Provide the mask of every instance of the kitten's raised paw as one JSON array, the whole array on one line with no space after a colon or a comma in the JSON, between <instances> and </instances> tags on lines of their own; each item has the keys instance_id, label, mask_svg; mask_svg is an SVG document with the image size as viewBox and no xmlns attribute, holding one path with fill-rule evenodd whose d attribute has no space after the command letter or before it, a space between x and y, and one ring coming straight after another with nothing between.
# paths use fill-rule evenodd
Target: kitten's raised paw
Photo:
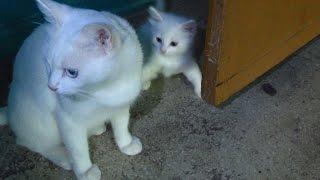
<instances>
[{"instance_id":1,"label":"kitten's raised paw","mask_svg":"<svg viewBox=\"0 0 320 180\"><path fill-rule=\"evenodd\" d=\"M133 155L139 154L142 150L142 143L141 143L139 138L133 136L133 138L130 144L122 148L120 148L120 151L125 154L128 155L132 156Z\"/></svg>"},{"instance_id":2,"label":"kitten's raised paw","mask_svg":"<svg viewBox=\"0 0 320 180\"><path fill-rule=\"evenodd\" d=\"M94 164L93 164L90 169L89 169L78 179L81 180L100 180L101 178L101 172L98 166Z\"/></svg>"},{"instance_id":3,"label":"kitten's raised paw","mask_svg":"<svg viewBox=\"0 0 320 180\"><path fill-rule=\"evenodd\" d=\"M150 88L151 84L151 82L149 80L147 83L146 81L143 85L143 90L148 90Z\"/></svg>"}]
</instances>

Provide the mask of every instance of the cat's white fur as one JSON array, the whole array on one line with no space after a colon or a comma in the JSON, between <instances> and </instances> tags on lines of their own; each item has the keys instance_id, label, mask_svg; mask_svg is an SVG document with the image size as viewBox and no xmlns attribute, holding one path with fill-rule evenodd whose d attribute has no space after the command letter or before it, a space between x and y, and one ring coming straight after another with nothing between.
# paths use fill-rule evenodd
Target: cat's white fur
<instances>
[{"instance_id":1,"label":"cat's white fur","mask_svg":"<svg viewBox=\"0 0 320 180\"><path fill-rule=\"evenodd\" d=\"M160 12L150 6L149 11L150 17L148 22L143 25L139 30L139 36L141 40L145 54L146 63L143 68L143 87L145 90L149 88L152 80L156 78L160 73L166 77L169 77L176 74L183 73L192 84L193 84L195 93L201 98L201 83L202 77L200 69L192 56L192 52L191 48L193 44L193 39L196 32L196 22L193 20L189 20L183 17L167 13ZM176 43L176 47L171 45L172 41ZM161 42L158 41L160 37Z\"/></svg>"},{"instance_id":2,"label":"cat's white fur","mask_svg":"<svg viewBox=\"0 0 320 180\"><path fill-rule=\"evenodd\" d=\"M128 129L130 106L137 97L141 89L142 51L136 35L131 26L124 20L110 13L91 10L74 8L49 0L37 0L38 5L48 22L37 28L24 42L15 60L13 79L10 90L7 109L1 109L0 121L3 125L7 121L16 136L17 143L41 154L59 166L65 169L73 169L78 179L101 179L101 173L98 167L92 163L89 156L88 137L92 135L97 135L105 132L105 122L111 122L116 142L120 150L127 155L135 155L142 151L142 145L138 138L132 136ZM78 69L78 77L73 79L67 76L65 68ZM48 85L55 91L50 90Z\"/></svg>"}]
</instances>

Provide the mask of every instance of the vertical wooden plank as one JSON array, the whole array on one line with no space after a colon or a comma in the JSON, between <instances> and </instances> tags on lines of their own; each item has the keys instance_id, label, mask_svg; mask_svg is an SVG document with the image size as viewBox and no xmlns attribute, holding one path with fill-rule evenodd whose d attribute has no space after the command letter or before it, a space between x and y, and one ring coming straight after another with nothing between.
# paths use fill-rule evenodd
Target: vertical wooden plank
<instances>
[{"instance_id":1,"label":"vertical wooden plank","mask_svg":"<svg viewBox=\"0 0 320 180\"><path fill-rule=\"evenodd\" d=\"M221 37L222 32L223 28L223 12L224 0L210 0L209 9L209 13L205 45L205 60L202 67L203 78L202 85L202 96L207 102L211 104L218 105L215 95L217 74L218 68L218 61L220 57Z\"/></svg>"}]
</instances>

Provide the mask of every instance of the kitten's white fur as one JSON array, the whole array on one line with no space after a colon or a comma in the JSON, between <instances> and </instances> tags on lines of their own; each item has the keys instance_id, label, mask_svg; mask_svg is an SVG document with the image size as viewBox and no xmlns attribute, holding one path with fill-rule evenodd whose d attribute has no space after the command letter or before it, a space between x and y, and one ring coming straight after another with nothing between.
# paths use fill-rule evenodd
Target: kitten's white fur
<instances>
[{"instance_id":1,"label":"kitten's white fur","mask_svg":"<svg viewBox=\"0 0 320 180\"><path fill-rule=\"evenodd\" d=\"M193 39L196 31L196 22L182 17L167 13L160 12L150 6L149 11L150 17L148 22L143 25L139 30L139 37L142 43L145 55L146 63L143 69L143 86L144 90L149 88L152 80L156 78L160 73L166 77L169 77L176 74L183 73L192 84L193 84L195 93L201 98L201 83L202 77L201 72L193 57L191 48L193 43ZM169 44L173 42L177 43L176 47ZM161 42L158 42L157 38L161 38Z\"/></svg>"},{"instance_id":2,"label":"kitten's white fur","mask_svg":"<svg viewBox=\"0 0 320 180\"><path fill-rule=\"evenodd\" d=\"M89 156L88 141L88 136L102 134L105 130L105 122L111 122L116 142L120 150L127 155L135 155L142 151L142 146L138 138L132 136L128 129L130 106L137 97L141 88L142 51L136 35L131 26L124 20L110 13L84 9L79 9L60 4L50 0L37 0L38 5L49 23L41 25L28 37L22 46L15 60L13 79L10 90L7 109L1 109L0 120L3 125L7 120L9 125L15 134L17 143L41 154L59 166L65 169L73 169L78 179L101 179L101 173L98 167L92 164ZM74 68L79 70L79 77L73 79L66 76L66 71L62 68ZM56 92L49 90L48 85L56 87Z\"/></svg>"}]
</instances>

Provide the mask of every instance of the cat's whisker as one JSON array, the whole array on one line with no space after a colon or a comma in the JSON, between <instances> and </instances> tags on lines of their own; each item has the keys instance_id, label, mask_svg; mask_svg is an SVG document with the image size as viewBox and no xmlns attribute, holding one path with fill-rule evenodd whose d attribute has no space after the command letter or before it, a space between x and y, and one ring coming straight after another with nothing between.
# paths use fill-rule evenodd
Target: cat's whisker
<instances>
[{"instance_id":1,"label":"cat's whisker","mask_svg":"<svg viewBox=\"0 0 320 180\"><path fill-rule=\"evenodd\" d=\"M88 92L80 89L78 89L78 95L80 95L84 97L86 97L93 100L98 103L103 105L105 103L102 102L97 98Z\"/></svg>"},{"instance_id":2,"label":"cat's whisker","mask_svg":"<svg viewBox=\"0 0 320 180\"><path fill-rule=\"evenodd\" d=\"M83 96L93 99L96 98L88 92L80 89L78 89L78 93L76 93Z\"/></svg>"}]
</instances>

